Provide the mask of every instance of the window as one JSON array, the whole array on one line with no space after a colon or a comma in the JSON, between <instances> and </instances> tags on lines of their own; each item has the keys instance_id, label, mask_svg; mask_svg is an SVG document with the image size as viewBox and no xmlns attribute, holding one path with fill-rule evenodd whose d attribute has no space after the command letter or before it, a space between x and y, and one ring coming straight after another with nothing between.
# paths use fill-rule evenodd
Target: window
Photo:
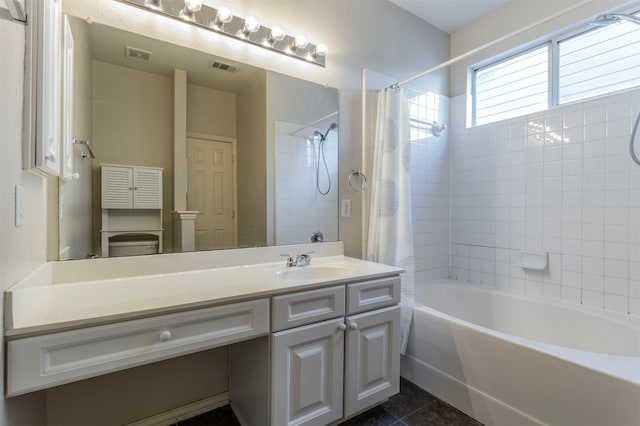
<instances>
[{"instance_id":1,"label":"window","mask_svg":"<svg viewBox=\"0 0 640 426\"><path fill-rule=\"evenodd\" d=\"M640 86L640 26L624 21L619 23L597 28L590 27L571 35L565 35L551 40L545 44L472 69L472 125L486 124L547 109L551 107L622 90ZM558 78L553 81L554 74Z\"/></svg>"},{"instance_id":2,"label":"window","mask_svg":"<svg viewBox=\"0 0 640 426\"><path fill-rule=\"evenodd\" d=\"M583 33L558 42L559 72L559 104L575 101L633 87L640 86L640 26L626 22L612 25Z\"/></svg>"},{"instance_id":3,"label":"window","mask_svg":"<svg viewBox=\"0 0 640 426\"><path fill-rule=\"evenodd\" d=\"M410 121L410 141L417 141L432 136L430 123L440 120L440 98L438 94L431 92L427 92L408 98Z\"/></svg>"},{"instance_id":4,"label":"window","mask_svg":"<svg viewBox=\"0 0 640 426\"><path fill-rule=\"evenodd\" d=\"M549 44L545 45L482 68L476 69L475 74L475 124L480 125L546 109L549 102Z\"/></svg>"}]
</instances>

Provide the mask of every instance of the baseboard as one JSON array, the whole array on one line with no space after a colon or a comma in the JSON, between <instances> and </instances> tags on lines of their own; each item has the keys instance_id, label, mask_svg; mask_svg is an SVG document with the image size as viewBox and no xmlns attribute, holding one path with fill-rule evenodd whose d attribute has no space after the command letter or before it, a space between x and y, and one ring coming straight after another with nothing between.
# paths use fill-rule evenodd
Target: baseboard
<instances>
[{"instance_id":1,"label":"baseboard","mask_svg":"<svg viewBox=\"0 0 640 426\"><path fill-rule=\"evenodd\" d=\"M185 420L223 406L229 404L229 396L228 391L224 393L188 404L135 422L130 423L126 426L165 426L172 425L179 421Z\"/></svg>"},{"instance_id":2,"label":"baseboard","mask_svg":"<svg viewBox=\"0 0 640 426\"><path fill-rule=\"evenodd\" d=\"M401 376L412 382L485 425L518 425L522 426L531 425L544 425L544 423L525 413L458 379L410 355L402 355L401 360Z\"/></svg>"}]
</instances>

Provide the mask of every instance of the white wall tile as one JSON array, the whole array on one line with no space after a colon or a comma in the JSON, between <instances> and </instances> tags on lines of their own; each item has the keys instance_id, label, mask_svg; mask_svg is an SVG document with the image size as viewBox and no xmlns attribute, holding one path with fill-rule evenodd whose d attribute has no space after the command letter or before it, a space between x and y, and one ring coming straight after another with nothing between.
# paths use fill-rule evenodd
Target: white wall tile
<instances>
[{"instance_id":1,"label":"white wall tile","mask_svg":"<svg viewBox=\"0 0 640 426\"><path fill-rule=\"evenodd\" d=\"M456 248L466 256L457 256L454 271L457 276L478 284L491 285L512 291L621 312L626 303L628 311L639 310L640 284L640 168L633 168L627 153L632 116L632 104L640 110L640 90L576 104L544 113L488 125L473 129L459 129L460 138L452 138L451 213L452 241L465 242ZM525 272L517 263L522 248L544 250L555 259L547 271L539 275ZM465 113L463 99L456 103L459 109L453 113Z\"/></svg>"},{"instance_id":2,"label":"white wall tile","mask_svg":"<svg viewBox=\"0 0 640 426\"><path fill-rule=\"evenodd\" d=\"M604 294L604 309L611 311L625 314L629 312L629 299L626 297L610 294Z\"/></svg>"},{"instance_id":3,"label":"white wall tile","mask_svg":"<svg viewBox=\"0 0 640 426\"><path fill-rule=\"evenodd\" d=\"M596 292L588 290L582 290L582 304L587 306L600 308L604 308L604 293L600 292Z\"/></svg>"}]
</instances>

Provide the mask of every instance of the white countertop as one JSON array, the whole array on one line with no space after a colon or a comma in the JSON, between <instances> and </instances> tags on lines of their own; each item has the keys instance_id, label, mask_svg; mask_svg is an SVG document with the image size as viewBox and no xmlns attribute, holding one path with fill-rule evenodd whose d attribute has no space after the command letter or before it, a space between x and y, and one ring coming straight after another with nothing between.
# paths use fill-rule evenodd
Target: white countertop
<instances>
[{"instance_id":1,"label":"white countertop","mask_svg":"<svg viewBox=\"0 0 640 426\"><path fill-rule=\"evenodd\" d=\"M344 274L327 279L295 279L278 277L277 272L285 269L283 261L177 272L163 273L76 282L38 285L16 285L5 292L5 335L10 338L34 334L40 334L191 309L303 290L318 287L397 275L402 269L340 255L313 258L312 265L330 265L344 268Z\"/></svg>"}]
</instances>

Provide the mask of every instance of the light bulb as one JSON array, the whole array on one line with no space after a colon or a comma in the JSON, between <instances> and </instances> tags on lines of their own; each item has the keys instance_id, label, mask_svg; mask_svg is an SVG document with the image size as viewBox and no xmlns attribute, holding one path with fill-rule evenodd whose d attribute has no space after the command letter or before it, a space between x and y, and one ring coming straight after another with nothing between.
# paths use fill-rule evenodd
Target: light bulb
<instances>
[{"instance_id":1,"label":"light bulb","mask_svg":"<svg viewBox=\"0 0 640 426\"><path fill-rule=\"evenodd\" d=\"M218 25L225 24L231 22L233 18L233 12L227 7L221 6L223 7L218 8L215 20Z\"/></svg>"},{"instance_id":2,"label":"light bulb","mask_svg":"<svg viewBox=\"0 0 640 426\"><path fill-rule=\"evenodd\" d=\"M276 43L278 41L280 41L284 39L286 34L285 33L283 29L279 26L274 26L271 30L270 34L267 38L267 42L272 45Z\"/></svg>"},{"instance_id":3,"label":"light bulb","mask_svg":"<svg viewBox=\"0 0 640 426\"><path fill-rule=\"evenodd\" d=\"M327 51L327 47L325 43L320 43L316 45L311 54L312 57L323 56L325 56Z\"/></svg>"},{"instance_id":4,"label":"light bulb","mask_svg":"<svg viewBox=\"0 0 640 426\"><path fill-rule=\"evenodd\" d=\"M202 7L202 0L184 0L184 8L180 11L179 16L181 18L190 21L195 21L195 12L199 11Z\"/></svg>"},{"instance_id":5,"label":"light bulb","mask_svg":"<svg viewBox=\"0 0 640 426\"><path fill-rule=\"evenodd\" d=\"M296 35L289 48L293 51L304 48L308 45L308 41L304 35Z\"/></svg>"},{"instance_id":6,"label":"light bulb","mask_svg":"<svg viewBox=\"0 0 640 426\"><path fill-rule=\"evenodd\" d=\"M202 6L202 0L185 0L185 8L192 12L192 13L201 10Z\"/></svg>"},{"instance_id":7,"label":"light bulb","mask_svg":"<svg viewBox=\"0 0 640 426\"><path fill-rule=\"evenodd\" d=\"M247 36L249 33L253 33L259 30L260 26L260 24L256 18L252 16L248 16L245 20L244 27L243 26L243 31Z\"/></svg>"}]
</instances>

